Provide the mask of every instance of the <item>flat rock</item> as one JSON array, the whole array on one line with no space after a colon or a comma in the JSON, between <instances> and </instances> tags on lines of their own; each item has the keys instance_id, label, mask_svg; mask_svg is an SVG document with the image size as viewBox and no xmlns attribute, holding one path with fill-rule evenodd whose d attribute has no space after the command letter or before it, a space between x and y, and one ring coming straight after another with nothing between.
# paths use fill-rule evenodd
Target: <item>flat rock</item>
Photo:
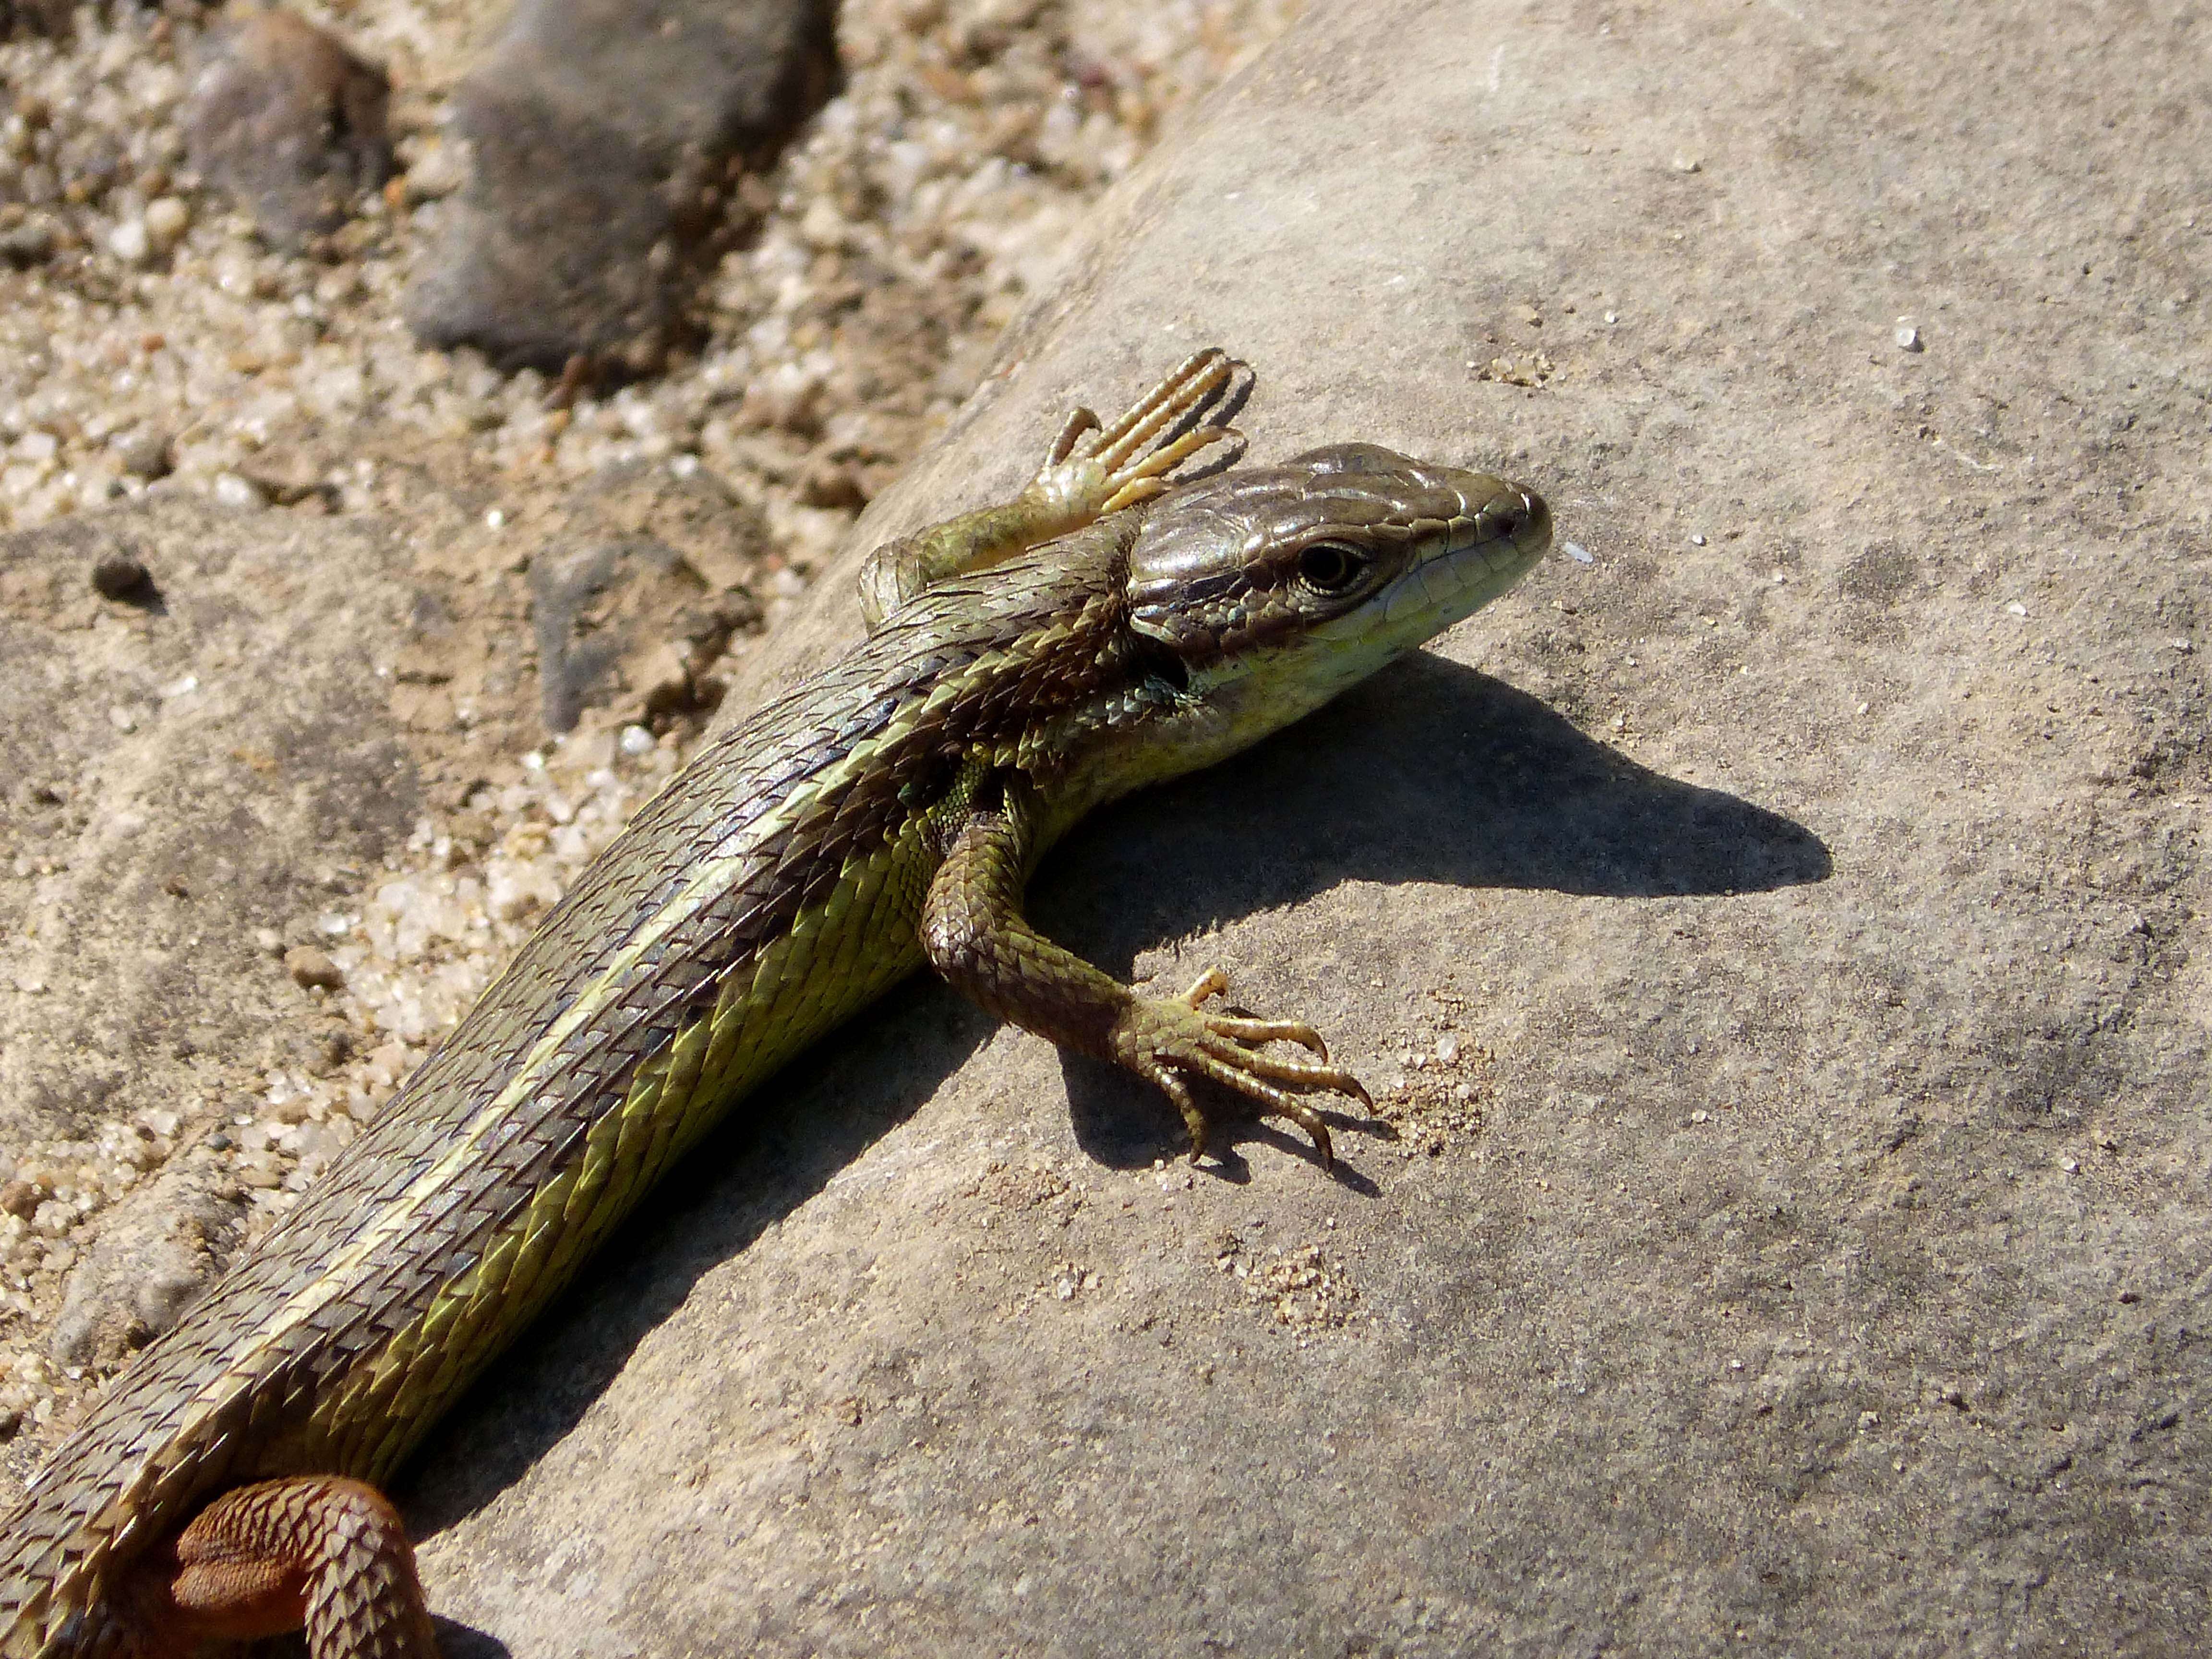
<instances>
[{"instance_id":1,"label":"flat rock","mask_svg":"<svg viewBox=\"0 0 2212 1659\"><path fill-rule=\"evenodd\" d=\"M1 842L10 859L0 888L0 1144L15 1148L63 1135L90 1141L106 1125L159 1115L199 1127L228 1115L275 1068L313 1068L327 1023L256 934L312 925L410 830L421 806L415 764L387 715L389 662L409 630L405 561L385 525L228 512L185 494L162 493L104 514L0 538ZM241 1193L189 1151L117 1205L75 1271L52 1348L63 1364L111 1363L167 1323L238 1242L244 1225ZM95 574L135 565L142 577L112 599L94 587Z\"/></svg>"},{"instance_id":2,"label":"flat rock","mask_svg":"<svg viewBox=\"0 0 2212 1659\"><path fill-rule=\"evenodd\" d=\"M392 171L392 152L386 123L390 88L383 70L362 59L334 34L288 11L257 11L214 37L193 91L185 125L192 165L211 184L228 193L253 216L260 231L278 246L295 247L343 223L358 193L380 186Z\"/></svg>"},{"instance_id":3,"label":"flat rock","mask_svg":"<svg viewBox=\"0 0 2212 1659\"><path fill-rule=\"evenodd\" d=\"M454 94L450 131L468 155L466 183L440 210L445 216L408 305L411 327L431 345L474 345L501 363L559 369L580 355L632 371L653 368L672 339L702 261L711 256L745 156L777 143L824 97L835 75L831 8L817 0L758 0L639 7L631 0L520 0L504 29Z\"/></svg>"},{"instance_id":4,"label":"flat rock","mask_svg":"<svg viewBox=\"0 0 2212 1659\"><path fill-rule=\"evenodd\" d=\"M428 1449L407 1495L434 1606L522 1659L550 1654L2184 1652L2200 1642L2212 1580L2204 936L2206 487L2197 355L2209 140L2186 10L1986 12L1699 4L1636 11L1410 1L1318 9L1112 198L942 445L868 510L854 549L1012 488L1074 400L1117 409L1194 346L1220 341L1255 364L1254 459L1350 437L1504 471L1548 495L1564 545L1522 587L1466 628L1250 757L1107 814L1040 873L1036 919L1106 969L1178 983L1218 962L1250 1006L1310 1017L1378 1092L1385 1124L1340 1130L1336 1180L1273 1126L1233 1128L1221 1165L1188 1170L1164 1103L919 986L792 1073L748 1134L725 1137ZM813 614L754 658L734 704L821 660L858 630L848 589L826 579Z\"/></svg>"},{"instance_id":5,"label":"flat rock","mask_svg":"<svg viewBox=\"0 0 2212 1659\"><path fill-rule=\"evenodd\" d=\"M407 598L387 535L373 521L237 514L182 493L155 495L139 506L0 538L0 656L9 718L0 728L11 883L4 969L11 1040L0 1060L0 1137L168 1105L203 1072L281 1037L275 1005L283 964L254 948L252 933L319 908L319 894L374 863L415 821L410 763L386 726L386 691L374 659L403 634ZM123 601L94 592L94 568L127 559L147 574ZM257 982L264 993L223 1006L222 988ZM327 558L347 569L347 583L321 580Z\"/></svg>"}]
</instances>

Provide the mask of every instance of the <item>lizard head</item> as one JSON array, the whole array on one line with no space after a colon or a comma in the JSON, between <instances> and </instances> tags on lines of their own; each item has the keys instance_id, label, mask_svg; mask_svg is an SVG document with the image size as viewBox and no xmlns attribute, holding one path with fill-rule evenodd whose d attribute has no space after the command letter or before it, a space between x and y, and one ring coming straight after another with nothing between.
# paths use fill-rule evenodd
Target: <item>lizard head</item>
<instances>
[{"instance_id":1,"label":"lizard head","mask_svg":"<svg viewBox=\"0 0 2212 1659\"><path fill-rule=\"evenodd\" d=\"M1234 471L1169 491L1151 508L1128 547L1127 592L1129 626L1151 644L1169 678L1179 682L1176 719L1190 726L1179 749L1214 761L1303 716L1394 659L1460 621L1518 581L1550 544L1549 510L1535 493L1490 476L1420 461L1370 444L1344 444L1310 451L1279 466Z\"/></svg>"}]
</instances>

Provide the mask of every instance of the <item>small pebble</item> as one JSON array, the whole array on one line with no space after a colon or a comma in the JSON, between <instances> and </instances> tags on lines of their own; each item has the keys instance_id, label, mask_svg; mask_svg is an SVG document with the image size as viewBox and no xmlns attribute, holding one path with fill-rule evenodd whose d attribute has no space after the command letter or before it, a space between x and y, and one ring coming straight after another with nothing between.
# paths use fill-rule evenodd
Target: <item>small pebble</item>
<instances>
[{"instance_id":1,"label":"small pebble","mask_svg":"<svg viewBox=\"0 0 2212 1659\"><path fill-rule=\"evenodd\" d=\"M1919 330L1907 319L1899 318L1893 337L1899 349L1910 353L1919 353L1925 348Z\"/></svg>"},{"instance_id":2,"label":"small pebble","mask_svg":"<svg viewBox=\"0 0 2212 1659\"><path fill-rule=\"evenodd\" d=\"M188 229L191 220L190 209L185 201L174 197L161 197L148 204L143 217L144 229L155 252L165 252L174 247Z\"/></svg>"},{"instance_id":3,"label":"small pebble","mask_svg":"<svg viewBox=\"0 0 2212 1659\"><path fill-rule=\"evenodd\" d=\"M104 555L94 566L91 574L92 586L101 596L111 600L124 601L147 594L152 587L150 575L143 563L131 555L118 552Z\"/></svg>"},{"instance_id":4,"label":"small pebble","mask_svg":"<svg viewBox=\"0 0 2212 1659\"><path fill-rule=\"evenodd\" d=\"M108 236L108 246L117 258L130 264L137 264L146 262L152 252L153 245L145 222L141 217L124 220Z\"/></svg>"},{"instance_id":5,"label":"small pebble","mask_svg":"<svg viewBox=\"0 0 2212 1659\"><path fill-rule=\"evenodd\" d=\"M345 982L343 972L325 953L312 946L295 946L286 952L284 959L287 972L295 983L304 988L318 988L331 991L341 989Z\"/></svg>"},{"instance_id":6,"label":"small pebble","mask_svg":"<svg viewBox=\"0 0 2212 1659\"><path fill-rule=\"evenodd\" d=\"M442 198L461 189L468 181L468 167L459 143L439 142L429 146L408 169L404 176L404 187L410 200L416 203Z\"/></svg>"},{"instance_id":7,"label":"small pebble","mask_svg":"<svg viewBox=\"0 0 2212 1659\"><path fill-rule=\"evenodd\" d=\"M162 432L146 428L121 440L113 446L117 459L126 474L149 481L166 477L172 468L169 438Z\"/></svg>"},{"instance_id":8,"label":"small pebble","mask_svg":"<svg viewBox=\"0 0 2212 1659\"><path fill-rule=\"evenodd\" d=\"M52 222L44 216L36 216L0 234L0 261L21 268L40 264L52 255L58 240Z\"/></svg>"},{"instance_id":9,"label":"small pebble","mask_svg":"<svg viewBox=\"0 0 2212 1659\"><path fill-rule=\"evenodd\" d=\"M225 472L216 477L213 492L216 499L224 506L241 509L254 509L265 506L265 500L261 491L249 481L235 473Z\"/></svg>"}]
</instances>

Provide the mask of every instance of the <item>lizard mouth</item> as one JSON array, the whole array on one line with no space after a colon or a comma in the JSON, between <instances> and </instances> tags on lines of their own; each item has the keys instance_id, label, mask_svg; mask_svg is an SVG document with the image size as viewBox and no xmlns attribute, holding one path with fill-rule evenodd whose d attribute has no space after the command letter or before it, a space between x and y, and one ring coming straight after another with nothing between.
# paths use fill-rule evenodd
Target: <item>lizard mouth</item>
<instances>
[{"instance_id":1,"label":"lizard mouth","mask_svg":"<svg viewBox=\"0 0 2212 1659\"><path fill-rule=\"evenodd\" d=\"M1536 493L1480 475L1462 474L1454 479L1467 511L1454 527L1395 578L1369 607L1345 620L1368 623L1358 630L1361 643L1372 643L1395 653L1418 645L1475 611L1518 581L1548 549L1553 531L1548 507Z\"/></svg>"}]
</instances>

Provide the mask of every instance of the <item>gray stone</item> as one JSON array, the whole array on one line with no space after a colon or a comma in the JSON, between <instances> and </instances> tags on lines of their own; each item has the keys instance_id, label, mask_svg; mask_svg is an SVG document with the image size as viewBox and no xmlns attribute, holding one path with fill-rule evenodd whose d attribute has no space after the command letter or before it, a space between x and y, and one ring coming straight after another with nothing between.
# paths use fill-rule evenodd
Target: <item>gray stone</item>
<instances>
[{"instance_id":1,"label":"gray stone","mask_svg":"<svg viewBox=\"0 0 2212 1659\"><path fill-rule=\"evenodd\" d=\"M749 588L770 538L761 515L702 469L678 477L665 466L639 463L609 469L570 492L529 562L532 624L538 653L541 719L551 734L571 731L586 707L617 707L627 719L664 727L672 718L713 710L726 688L717 666L733 635L759 628L763 610Z\"/></svg>"},{"instance_id":2,"label":"gray stone","mask_svg":"<svg viewBox=\"0 0 2212 1659\"><path fill-rule=\"evenodd\" d=\"M214 1269L236 1249L245 1222L235 1184L219 1176L204 1156L173 1162L106 1219L81 1263L69 1275L63 1306L47 1341L50 1357L62 1365L113 1364L173 1325L204 1287Z\"/></svg>"},{"instance_id":3,"label":"gray stone","mask_svg":"<svg viewBox=\"0 0 2212 1659\"><path fill-rule=\"evenodd\" d=\"M709 673L734 633L761 622L761 607L744 592L718 592L673 549L652 538L592 544L550 552L534 562L531 569L533 629L538 650L543 720L550 733L569 732L589 704L618 706L632 720L662 725L672 716L713 708L723 688Z\"/></svg>"},{"instance_id":4,"label":"gray stone","mask_svg":"<svg viewBox=\"0 0 2212 1659\"><path fill-rule=\"evenodd\" d=\"M310 945L295 945L286 951L283 965L294 982L305 989L319 988L333 991L342 988L344 982L343 973L325 952Z\"/></svg>"},{"instance_id":5,"label":"gray stone","mask_svg":"<svg viewBox=\"0 0 2212 1659\"><path fill-rule=\"evenodd\" d=\"M515 1654L1554 1654L2191 1652L2203 1641L2212 1522L2203 818L2207 696L2203 632L2202 227L2212 149L2185 9L1915 12L1700 4L1605 11L1434 1L1321 7L1113 197L939 448L871 507L852 550L1012 486L1073 400L1116 409L1191 347L1218 340L1254 363L1253 458L1352 437L1502 471L1544 489L1573 544L1470 626L1249 758L1111 812L1040 872L1039 922L1107 968L1177 985L1218 961L1252 1007L1310 1016L1382 1097L1386 1125L1340 1131L1337 1181L1272 1126L1232 1129L1224 1167L1186 1170L1172 1112L1145 1092L918 987L791 1072L743 1136L726 1137L426 1451L409 1497L434 1606ZM732 690L740 705L854 637L850 588L834 574Z\"/></svg>"},{"instance_id":6,"label":"gray stone","mask_svg":"<svg viewBox=\"0 0 2212 1659\"><path fill-rule=\"evenodd\" d=\"M173 467L172 440L170 434L161 430L144 428L118 440L113 445L118 460L126 472L144 480L155 480L167 476Z\"/></svg>"},{"instance_id":7,"label":"gray stone","mask_svg":"<svg viewBox=\"0 0 2212 1659\"><path fill-rule=\"evenodd\" d=\"M67 0L0 0L0 40L35 37L67 38L71 32L74 8Z\"/></svg>"},{"instance_id":8,"label":"gray stone","mask_svg":"<svg viewBox=\"0 0 2212 1659\"><path fill-rule=\"evenodd\" d=\"M823 99L835 77L830 7L820 0L757 0L638 7L633 0L520 0L501 35L454 95L451 134L469 153L468 183L446 202L426 270L409 298L410 323L434 346L477 345L498 362L559 369L580 356L628 373L653 368L678 332L681 311L702 264L718 252L728 194L748 154L775 145Z\"/></svg>"},{"instance_id":9,"label":"gray stone","mask_svg":"<svg viewBox=\"0 0 2212 1659\"><path fill-rule=\"evenodd\" d=\"M392 152L386 125L390 88L383 70L354 55L335 35L287 11L257 11L215 38L195 87L185 121L192 166L252 214L262 233L277 246L295 247L343 224L358 192L380 186L391 172Z\"/></svg>"}]
</instances>

